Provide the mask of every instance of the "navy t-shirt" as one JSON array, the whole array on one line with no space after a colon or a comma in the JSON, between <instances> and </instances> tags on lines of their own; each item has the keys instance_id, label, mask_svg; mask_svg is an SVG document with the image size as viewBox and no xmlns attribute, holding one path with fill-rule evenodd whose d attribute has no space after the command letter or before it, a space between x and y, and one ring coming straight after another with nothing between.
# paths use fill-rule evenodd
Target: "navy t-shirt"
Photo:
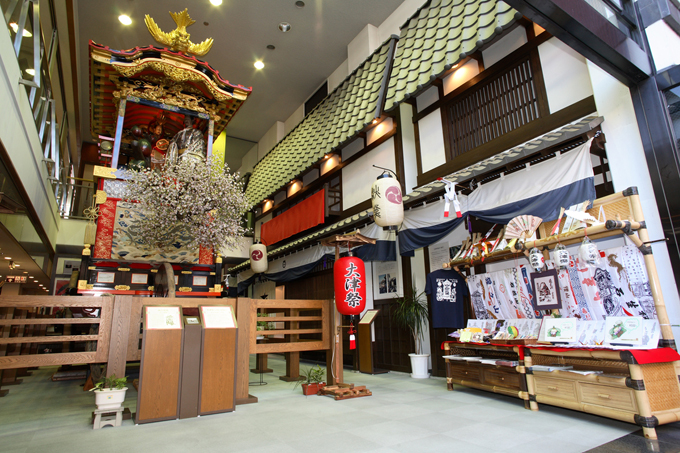
<instances>
[{"instance_id":1,"label":"navy t-shirt","mask_svg":"<svg viewBox=\"0 0 680 453\"><path fill-rule=\"evenodd\" d=\"M460 274L454 270L450 270L441 269L428 274L427 279L425 293L431 296L432 316L433 328L464 328L465 326L463 297L469 294L466 282Z\"/></svg>"}]
</instances>

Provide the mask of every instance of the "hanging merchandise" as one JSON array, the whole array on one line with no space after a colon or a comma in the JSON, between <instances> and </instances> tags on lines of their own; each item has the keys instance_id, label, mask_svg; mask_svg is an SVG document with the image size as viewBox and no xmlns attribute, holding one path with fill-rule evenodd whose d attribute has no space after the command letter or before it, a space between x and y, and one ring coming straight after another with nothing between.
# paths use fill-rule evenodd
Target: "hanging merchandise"
<instances>
[{"instance_id":1,"label":"hanging merchandise","mask_svg":"<svg viewBox=\"0 0 680 453\"><path fill-rule=\"evenodd\" d=\"M553 259L555 263L556 268L561 270L566 269L569 265L570 260L570 256L568 251L564 245L558 243L558 244L553 251Z\"/></svg>"},{"instance_id":2,"label":"hanging merchandise","mask_svg":"<svg viewBox=\"0 0 680 453\"><path fill-rule=\"evenodd\" d=\"M398 180L393 177L388 171L384 171L373 184L371 190L371 196L374 220L376 224L384 228L395 229L403 222L404 214L401 188Z\"/></svg>"},{"instance_id":3,"label":"hanging merchandise","mask_svg":"<svg viewBox=\"0 0 680 453\"><path fill-rule=\"evenodd\" d=\"M529 251L529 260L532 267L536 272L540 272L544 267L545 261L543 254L538 248L534 247Z\"/></svg>"},{"instance_id":4,"label":"hanging merchandise","mask_svg":"<svg viewBox=\"0 0 680 453\"><path fill-rule=\"evenodd\" d=\"M533 236L536 230L543 220L541 218L529 215L521 215L510 220L507 225L505 235L506 238L516 238L523 242L525 240Z\"/></svg>"},{"instance_id":5,"label":"hanging merchandise","mask_svg":"<svg viewBox=\"0 0 680 453\"><path fill-rule=\"evenodd\" d=\"M442 178L438 178L439 181L443 181L445 184L445 198L444 217L447 218L449 217L450 207L453 203L454 210L457 218L462 218L461 206L455 191L455 185L456 184Z\"/></svg>"},{"instance_id":6,"label":"hanging merchandise","mask_svg":"<svg viewBox=\"0 0 680 453\"><path fill-rule=\"evenodd\" d=\"M479 276L474 275L470 275L467 280L470 296L472 306L476 319L497 319L497 317L487 310L484 301L484 294L482 294L482 286L479 280Z\"/></svg>"},{"instance_id":7,"label":"hanging merchandise","mask_svg":"<svg viewBox=\"0 0 680 453\"><path fill-rule=\"evenodd\" d=\"M265 245L258 242L250 246L249 252L250 256L250 262L252 271L256 273L263 273L268 270L267 249Z\"/></svg>"},{"instance_id":8,"label":"hanging merchandise","mask_svg":"<svg viewBox=\"0 0 680 453\"><path fill-rule=\"evenodd\" d=\"M366 287L365 266L361 258L350 256L341 258L335 262L334 269L334 281L336 306L339 313L343 315L360 315L366 306Z\"/></svg>"},{"instance_id":9,"label":"hanging merchandise","mask_svg":"<svg viewBox=\"0 0 680 453\"><path fill-rule=\"evenodd\" d=\"M458 272L448 269L441 269L428 274L426 281L425 293L431 297L432 317L432 326L435 328L465 328L464 304L463 297L468 295L468 290L465 280Z\"/></svg>"},{"instance_id":10,"label":"hanging merchandise","mask_svg":"<svg viewBox=\"0 0 680 453\"><path fill-rule=\"evenodd\" d=\"M587 263L593 265L597 265L600 260L600 254L598 249L596 245L590 241L590 240L586 235L579 249L578 253L580 258Z\"/></svg>"},{"instance_id":11,"label":"hanging merchandise","mask_svg":"<svg viewBox=\"0 0 680 453\"><path fill-rule=\"evenodd\" d=\"M355 328L354 330L353 322L350 322L350 326L348 331L349 339L349 349L352 350L356 349L355 332L356 334Z\"/></svg>"}]
</instances>

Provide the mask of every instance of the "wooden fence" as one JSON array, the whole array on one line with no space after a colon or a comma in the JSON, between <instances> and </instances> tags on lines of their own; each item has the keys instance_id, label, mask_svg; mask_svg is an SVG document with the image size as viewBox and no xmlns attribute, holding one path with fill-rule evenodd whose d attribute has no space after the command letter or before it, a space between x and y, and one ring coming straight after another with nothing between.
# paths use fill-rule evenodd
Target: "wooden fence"
<instances>
[{"instance_id":1,"label":"wooden fence","mask_svg":"<svg viewBox=\"0 0 680 453\"><path fill-rule=\"evenodd\" d=\"M84 297L70 296L12 296L0 298L0 370L45 366L99 363L107 363L107 375L124 376L126 362L141 360L141 319L143 305L180 305L184 309L196 308L200 305L230 305L237 315L238 328L237 402L257 401L248 395L249 355L256 354L277 353L296 354L301 351L326 350L331 349L334 309L330 300L274 300L187 298L156 298L125 296ZM257 331L258 312L265 312L279 316L264 319L275 322L279 329ZM60 352L48 351L51 344L59 345ZM258 342L258 336L273 340Z\"/></svg>"}]
</instances>

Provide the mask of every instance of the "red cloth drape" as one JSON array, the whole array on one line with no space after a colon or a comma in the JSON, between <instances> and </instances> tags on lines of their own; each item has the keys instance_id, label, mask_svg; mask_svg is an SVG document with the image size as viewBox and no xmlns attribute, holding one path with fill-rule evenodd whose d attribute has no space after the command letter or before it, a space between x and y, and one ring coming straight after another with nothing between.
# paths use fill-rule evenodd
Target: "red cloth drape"
<instances>
[{"instance_id":1,"label":"red cloth drape","mask_svg":"<svg viewBox=\"0 0 680 453\"><path fill-rule=\"evenodd\" d=\"M97 221L97 229L94 250L92 256L93 258L106 259L110 259L111 257L112 242L115 218L117 205L117 201L109 198L107 201L99 206L100 211L100 215Z\"/></svg>"},{"instance_id":2,"label":"red cloth drape","mask_svg":"<svg viewBox=\"0 0 680 453\"><path fill-rule=\"evenodd\" d=\"M270 245L320 224L324 223L324 214L325 190L322 189L312 196L289 209L285 212L262 225L260 234L261 242L266 245Z\"/></svg>"}]
</instances>

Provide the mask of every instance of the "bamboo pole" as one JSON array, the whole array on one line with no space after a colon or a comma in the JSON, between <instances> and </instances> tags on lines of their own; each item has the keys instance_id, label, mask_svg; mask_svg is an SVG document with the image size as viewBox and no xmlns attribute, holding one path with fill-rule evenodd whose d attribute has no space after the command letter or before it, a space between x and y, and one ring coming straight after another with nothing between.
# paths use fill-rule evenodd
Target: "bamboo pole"
<instances>
[{"instance_id":1,"label":"bamboo pole","mask_svg":"<svg viewBox=\"0 0 680 453\"><path fill-rule=\"evenodd\" d=\"M646 389L635 389L634 392L635 397L638 407L638 414L641 416L642 420L647 420L651 421L653 416L648 394ZM630 375L632 381L644 382L644 375L640 366L636 364L629 364ZM654 427L645 427L643 424L642 428L645 438L652 439L657 439L656 431Z\"/></svg>"},{"instance_id":2,"label":"bamboo pole","mask_svg":"<svg viewBox=\"0 0 680 453\"><path fill-rule=\"evenodd\" d=\"M650 240L648 232L644 223L638 231L639 238L641 242L641 250L643 254L651 289L660 326L662 339L660 343L664 346L676 348L674 337L668 316L657 270L651 247L646 245ZM634 220L643 224L644 216L638 193L636 188L631 188L625 192L631 192L630 197Z\"/></svg>"}]
</instances>

